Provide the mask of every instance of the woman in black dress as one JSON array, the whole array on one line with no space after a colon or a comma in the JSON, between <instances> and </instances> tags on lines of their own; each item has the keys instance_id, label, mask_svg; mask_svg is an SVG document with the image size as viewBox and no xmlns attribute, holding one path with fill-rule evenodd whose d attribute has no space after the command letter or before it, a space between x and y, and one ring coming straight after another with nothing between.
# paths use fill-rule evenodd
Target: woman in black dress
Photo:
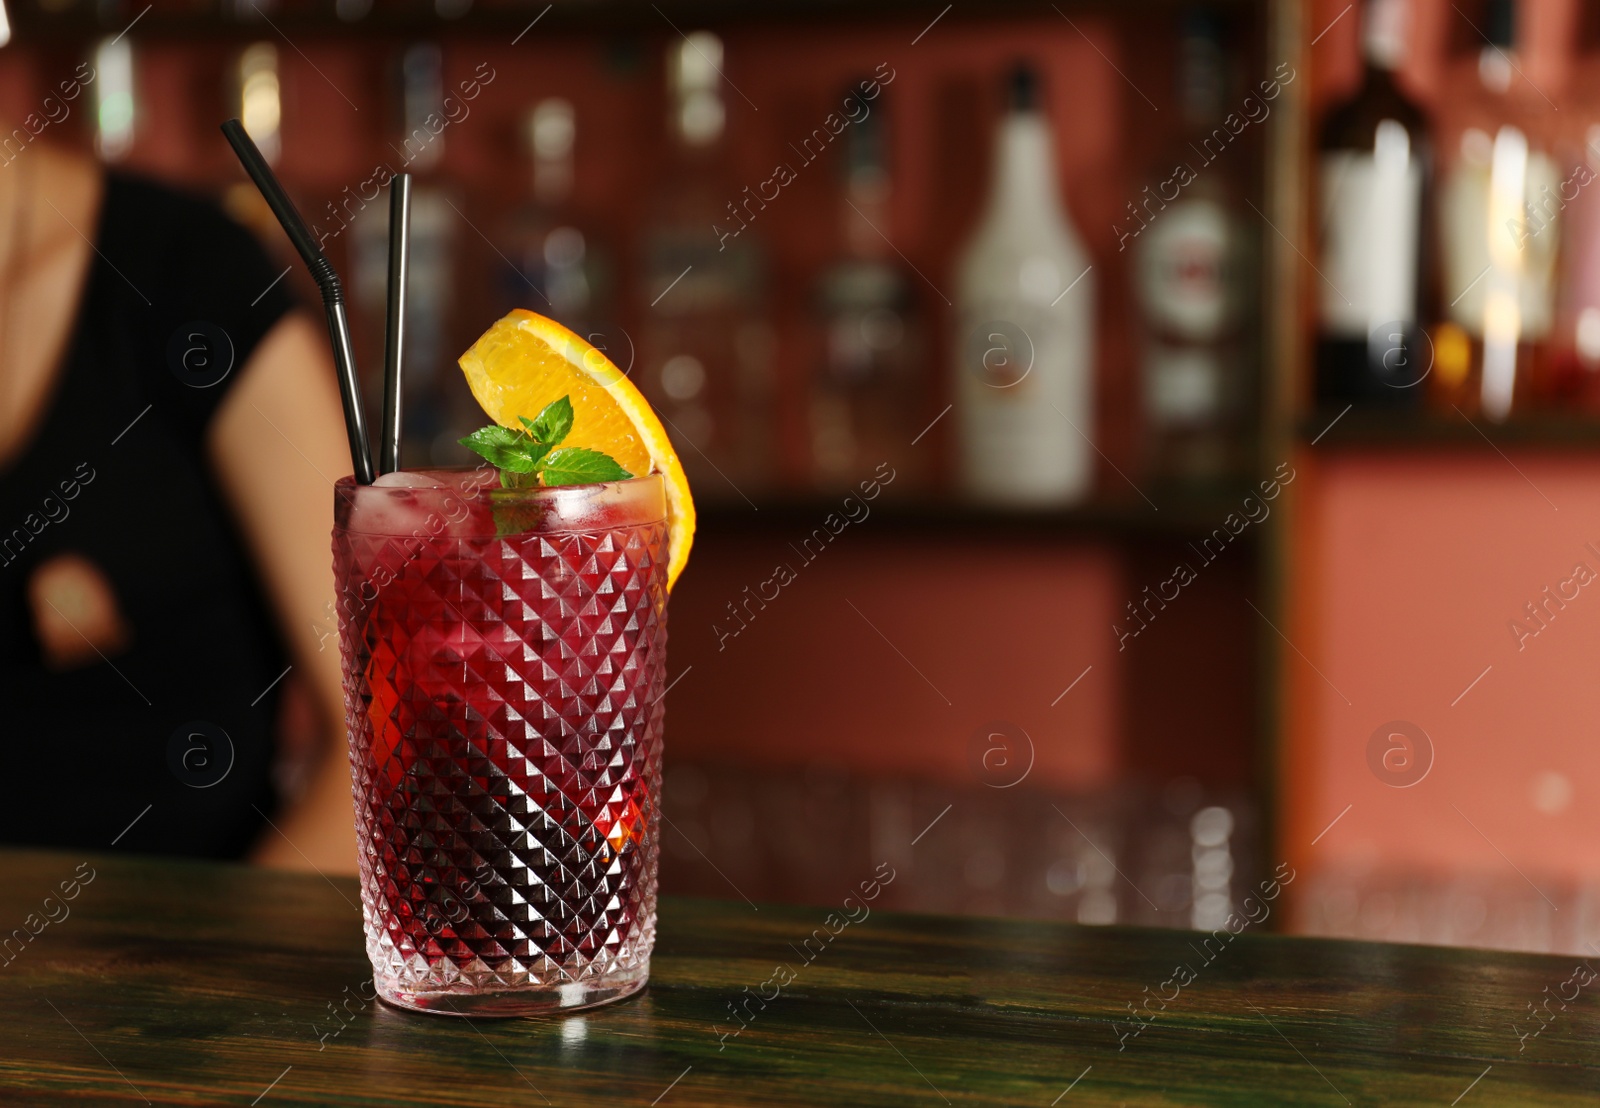
<instances>
[{"instance_id":1,"label":"woman in black dress","mask_svg":"<svg viewBox=\"0 0 1600 1108\"><path fill-rule=\"evenodd\" d=\"M251 859L271 864L353 873L355 860L330 566L331 481L350 470L326 339L315 319L297 308L259 244L208 201L103 169L76 154L34 143L0 168L0 734L9 794L0 808L0 841L90 851L113 850Z\"/></svg>"}]
</instances>

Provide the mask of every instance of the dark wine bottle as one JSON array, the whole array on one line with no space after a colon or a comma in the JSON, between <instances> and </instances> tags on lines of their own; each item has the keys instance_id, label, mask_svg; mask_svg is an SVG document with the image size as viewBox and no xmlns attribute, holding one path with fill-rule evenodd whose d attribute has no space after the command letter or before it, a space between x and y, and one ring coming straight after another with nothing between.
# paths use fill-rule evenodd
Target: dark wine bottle
<instances>
[{"instance_id":1,"label":"dark wine bottle","mask_svg":"<svg viewBox=\"0 0 1600 1108\"><path fill-rule=\"evenodd\" d=\"M1404 54L1409 0L1368 0L1364 13L1364 75L1356 95L1330 112L1322 127L1319 144L1320 257L1317 276L1319 303L1316 358L1316 397L1322 403L1404 408L1422 403L1431 357L1423 328L1429 272L1425 215L1431 160L1430 130L1422 110L1400 89L1394 74Z\"/></svg>"}]
</instances>

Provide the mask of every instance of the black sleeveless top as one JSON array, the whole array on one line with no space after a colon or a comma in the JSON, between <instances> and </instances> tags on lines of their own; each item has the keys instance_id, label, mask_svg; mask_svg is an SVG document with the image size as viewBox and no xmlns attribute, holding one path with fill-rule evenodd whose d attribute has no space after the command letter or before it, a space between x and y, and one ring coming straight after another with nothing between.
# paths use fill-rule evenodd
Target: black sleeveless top
<instances>
[{"instance_id":1,"label":"black sleeveless top","mask_svg":"<svg viewBox=\"0 0 1600 1108\"><path fill-rule=\"evenodd\" d=\"M24 452L0 477L0 759L7 785L0 807L0 842L234 858L247 849L275 808L270 772L280 676L289 664L246 550L205 458L206 425L260 340L293 304L279 273L250 235L208 201L115 173L107 181L87 279L53 395ZM64 672L45 666L27 597L30 577L43 562L69 552L90 560L109 581L129 637L121 650ZM13 313L10 327L28 326Z\"/></svg>"}]
</instances>

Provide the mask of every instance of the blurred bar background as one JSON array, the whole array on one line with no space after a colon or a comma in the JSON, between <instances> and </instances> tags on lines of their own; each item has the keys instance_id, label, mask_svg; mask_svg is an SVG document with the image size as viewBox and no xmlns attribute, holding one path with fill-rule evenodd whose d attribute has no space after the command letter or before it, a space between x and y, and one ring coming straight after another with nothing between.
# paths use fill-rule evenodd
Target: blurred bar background
<instances>
[{"instance_id":1,"label":"blurred bar background","mask_svg":"<svg viewBox=\"0 0 1600 1108\"><path fill-rule=\"evenodd\" d=\"M415 174L405 464L461 464L475 409L453 357L512 306L553 314L606 351L666 415L704 510L694 562L673 598L663 885L670 892L832 904L879 861L900 871L886 902L903 908L1214 929L1279 862L1297 873L1273 926L1329 935L1587 951L1600 888L1596 679L1600 609L1570 595L1577 562L1600 569L1600 316L1600 222L1559 187L1600 157L1600 20L1575 0L986 3L438 0L8 0L11 40L0 52L1 164L39 138L95 149L108 164L214 193L270 246L307 303L316 296L216 129L239 114L348 279L368 398L379 396L387 175ZM1360 114L1376 56L1417 111L1403 157L1420 166L1421 221L1356 220L1415 239L1421 293L1402 329L1426 379L1389 393L1330 376L1329 270L1340 272L1326 219L1334 111ZM1509 148L1525 155L1510 213L1535 219L1512 262L1489 262L1481 291L1453 278L1484 222L1451 215L1451 172L1497 173ZM1495 373L1493 299L1509 287L1523 308L1510 342L1518 382L1507 410L1481 384Z\"/></svg>"}]
</instances>

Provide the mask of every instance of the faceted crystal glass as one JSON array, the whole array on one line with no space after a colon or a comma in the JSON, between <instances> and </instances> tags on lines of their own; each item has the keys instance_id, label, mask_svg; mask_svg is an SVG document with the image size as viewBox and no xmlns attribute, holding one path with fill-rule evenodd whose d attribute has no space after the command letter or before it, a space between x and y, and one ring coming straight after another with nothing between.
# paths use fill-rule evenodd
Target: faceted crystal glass
<instances>
[{"instance_id":1,"label":"faceted crystal glass","mask_svg":"<svg viewBox=\"0 0 1600 1108\"><path fill-rule=\"evenodd\" d=\"M333 551L367 947L379 995L398 1006L447 1015L523 1015L589 1006L629 995L645 986L654 936L666 627L667 534L663 483L658 476L568 488L502 489L494 469L410 472L383 479L404 484L360 487L347 477L336 486Z\"/></svg>"}]
</instances>

